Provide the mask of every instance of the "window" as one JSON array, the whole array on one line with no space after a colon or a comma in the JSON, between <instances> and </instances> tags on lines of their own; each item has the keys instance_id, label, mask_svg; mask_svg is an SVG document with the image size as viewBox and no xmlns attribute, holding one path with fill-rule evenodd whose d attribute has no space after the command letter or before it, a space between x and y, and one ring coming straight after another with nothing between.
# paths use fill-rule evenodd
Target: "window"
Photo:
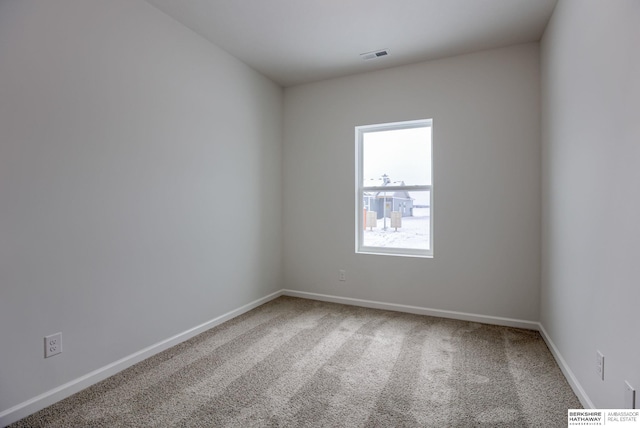
<instances>
[{"instance_id":1,"label":"window","mask_svg":"<svg viewBox=\"0 0 640 428\"><path fill-rule=\"evenodd\" d=\"M383 254L428 257L433 257L433 222L432 210L433 206L432 165L432 119L362 126L356 128L356 253Z\"/></svg>"}]
</instances>

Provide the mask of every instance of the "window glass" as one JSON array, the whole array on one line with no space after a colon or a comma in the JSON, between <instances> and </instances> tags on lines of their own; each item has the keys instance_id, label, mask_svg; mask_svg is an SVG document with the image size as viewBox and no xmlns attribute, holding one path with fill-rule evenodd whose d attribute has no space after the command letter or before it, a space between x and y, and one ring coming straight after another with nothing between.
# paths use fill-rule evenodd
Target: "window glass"
<instances>
[{"instance_id":1,"label":"window glass","mask_svg":"<svg viewBox=\"0 0 640 428\"><path fill-rule=\"evenodd\" d=\"M374 185L374 180L379 180L386 174L394 182L402 182L406 185L431 184L431 158L430 127L414 128L363 133L363 186Z\"/></svg>"},{"instance_id":2,"label":"window glass","mask_svg":"<svg viewBox=\"0 0 640 428\"><path fill-rule=\"evenodd\" d=\"M357 197L356 236L356 251L362 253L372 253L429 257L433 255L432 218L433 199L432 178L432 120L415 121L373 125L356 127L356 149L357 153L356 178Z\"/></svg>"}]
</instances>

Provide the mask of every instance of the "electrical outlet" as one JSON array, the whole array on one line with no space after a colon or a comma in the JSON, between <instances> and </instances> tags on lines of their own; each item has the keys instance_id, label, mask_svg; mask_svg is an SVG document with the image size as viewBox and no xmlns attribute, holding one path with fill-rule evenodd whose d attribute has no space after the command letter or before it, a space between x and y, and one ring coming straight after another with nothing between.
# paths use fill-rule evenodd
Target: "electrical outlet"
<instances>
[{"instance_id":1,"label":"electrical outlet","mask_svg":"<svg viewBox=\"0 0 640 428\"><path fill-rule=\"evenodd\" d=\"M346 271L344 269L340 269L339 272L338 277L339 281L346 281Z\"/></svg>"},{"instance_id":2,"label":"electrical outlet","mask_svg":"<svg viewBox=\"0 0 640 428\"><path fill-rule=\"evenodd\" d=\"M605 381L604 380L604 355L598 350L597 349L596 366L596 371L600 376L601 380Z\"/></svg>"},{"instance_id":3,"label":"electrical outlet","mask_svg":"<svg viewBox=\"0 0 640 428\"><path fill-rule=\"evenodd\" d=\"M61 333L57 333L52 335L44 337L45 351L45 359L61 353L62 351Z\"/></svg>"},{"instance_id":4,"label":"electrical outlet","mask_svg":"<svg viewBox=\"0 0 640 428\"><path fill-rule=\"evenodd\" d=\"M635 409L636 407L635 403L636 399L636 392L634 388L630 385L628 381L625 381L625 403L624 401L625 408L631 409Z\"/></svg>"}]
</instances>

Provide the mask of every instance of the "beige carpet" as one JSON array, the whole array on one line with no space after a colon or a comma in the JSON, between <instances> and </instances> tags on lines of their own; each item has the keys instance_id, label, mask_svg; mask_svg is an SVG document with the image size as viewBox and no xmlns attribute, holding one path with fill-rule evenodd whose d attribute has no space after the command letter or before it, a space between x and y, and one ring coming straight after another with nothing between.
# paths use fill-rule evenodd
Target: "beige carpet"
<instances>
[{"instance_id":1,"label":"beige carpet","mask_svg":"<svg viewBox=\"0 0 640 428\"><path fill-rule=\"evenodd\" d=\"M321 427L565 427L568 408L581 407L539 334L532 331L334 304L294 298L281 297L134 366L77 394L16 423L11 427L296 427L300 426Z\"/></svg>"}]
</instances>

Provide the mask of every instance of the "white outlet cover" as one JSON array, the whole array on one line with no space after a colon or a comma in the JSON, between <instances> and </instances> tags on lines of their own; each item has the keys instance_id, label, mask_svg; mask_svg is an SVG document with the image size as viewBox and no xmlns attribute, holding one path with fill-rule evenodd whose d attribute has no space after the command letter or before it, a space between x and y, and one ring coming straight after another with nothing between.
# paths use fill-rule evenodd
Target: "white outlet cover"
<instances>
[{"instance_id":1,"label":"white outlet cover","mask_svg":"<svg viewBox=\"0 0 640 428\"><path fill-rule=\"evenodd\" d=\"M598 350L597 349L596 369L597 373L601 376L601 380L604 380L604 355Z\"/></svg>"},{"instance_id":2,"label":"white outlet cover","mask_svg":"<svg viewBox=\"0 0 640 428\"><path fill-rule=\"evenodd\" d=\"M46 337L44 338L45 352L45 359L61 353L62 349L61 332Z\"/></svg>"}]
</instances>

